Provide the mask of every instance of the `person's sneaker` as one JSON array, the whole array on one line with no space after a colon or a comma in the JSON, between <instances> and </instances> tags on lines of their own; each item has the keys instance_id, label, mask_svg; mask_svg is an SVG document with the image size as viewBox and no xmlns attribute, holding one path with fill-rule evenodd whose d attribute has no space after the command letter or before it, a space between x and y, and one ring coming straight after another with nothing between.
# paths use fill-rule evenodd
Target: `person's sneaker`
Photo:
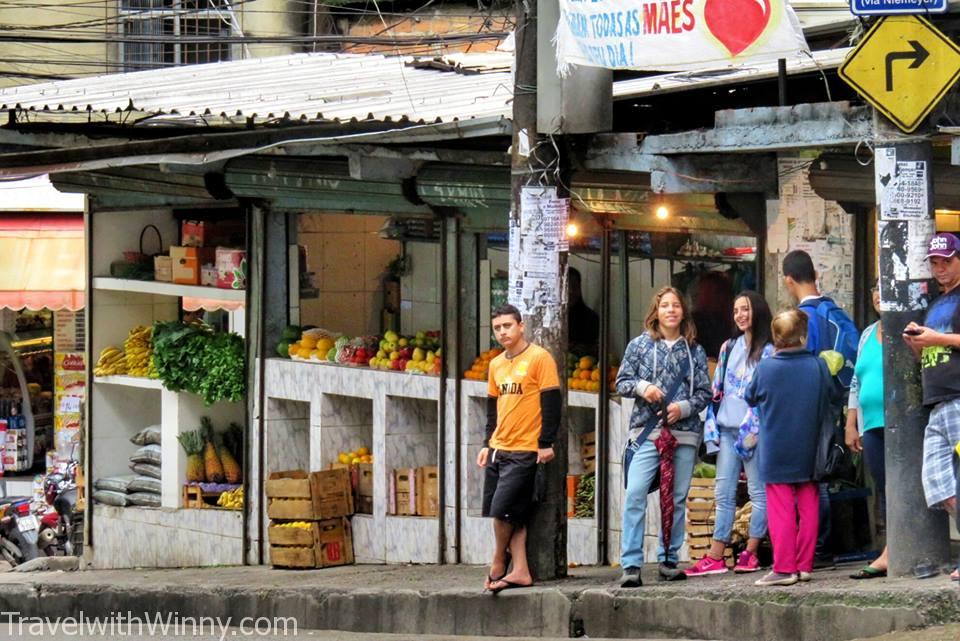
<instances>
[{"instance_id":1,"label":"person's sneaker","mask_svg":"<svg viewBox=\"0 0 960 641\"><path fill-rule=\"evenodd\" d=\"M750 573L760 570L759 558L754 554L747 550L744 550L739 556L736 564L734 568L734 573Z\"/></svg>"},{"instance_id":2,"label":"person's sneaker","mask_svg":"<svg viewBox=\"0 0 960 641\"><path fill-rule=\"evenodd\" d=\"M802 582L809 582L812 578L812 573L810 572L800 571L798 574L798 580Z\"/></svg>"},{"instance_id":3,"label":"person's sneaker","mask_svg":"<svg viewBox=\"0 0 960 641\"><path fill-rule=\"evenodd\" d=\"M659 576L661 581L677 581L686 579L686 575L683 570L678 569L676 562L661 562L658 568Z\"/></svg>"},{"instance_id":4,"label":"person's sneaker","mask_svg":"<svg viewBox=\"0 0 960 641\"><path fill-rule=\"evenodd\" d=\"M640 568L636 568L628 567L629 568L624 568L622 576L620 580L620 587L625 588L630 588L641 587L642 585L641 573Z\"/></svg>"},{"instance_id":5,"label":"person's sneaker","mask_svg":"<svg viewBox=\"0 0 960 641\"><path fill-rule=\"evenodd\" d=\"M798 579L797 574L788 574L772 571L754 583L758 586L788 586L797 583Z\"/></svg>"},{"instance_id":6,"label":"person's sneaker","mask_svg":"<svg viewBox=\"0 0 960 641\"><path fill-rule=\"evenodd\" d=\"M694 565L684 570L686 577L693 577L727 573L728 569L723 559L715 559L706 554Z\"/></svg>"}]
</instances>

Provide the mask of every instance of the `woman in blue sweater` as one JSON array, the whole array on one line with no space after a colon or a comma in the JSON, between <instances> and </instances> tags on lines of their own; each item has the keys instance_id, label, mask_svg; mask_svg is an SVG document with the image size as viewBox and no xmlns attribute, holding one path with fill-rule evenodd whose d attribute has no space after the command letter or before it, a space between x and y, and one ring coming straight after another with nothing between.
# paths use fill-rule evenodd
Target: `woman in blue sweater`
<instances>
[{"instance_id":1,"label":"woman in blue sweater","mask_svg":"<svg viewBox=\"0 0 960 641\"><path fill-rule=\"evenodd\" d=\"M776 354L760 362L746 391L745 400L759 411L761 431L756 453L760 477L766 486L768 527L774 554L773 570L755 583L762 586L795 584L798 580L809 580L812 571L818 527L818 485L813 481L814 465L824 397L829 397L833 382L825 363L805 349L807 334L807 317L803 312L794 309L778 313L771 326Z\"/></svg>"},{"instance_id":2,"label":"woman in blue sweater","mask_svg":"<svg viewBox=\"0 0 960 641\"><path fill-rule=\"evenodd\" d=\"M637 587L641 586L640 569L644 561L643 546L647 495L659 466L659 454L654 443L659 434L657 419L662 405L666 402L665 416L659 415L669 426L678 443L674 456L674 516L670 541L660 541L658 551L660 577L667 580L684 579L685 575L677 567L678 553L685 537L685 504L703 428L699 415L712 397L705 352L696 342L696 330L680 291L668 286L658 291L651 304L645 323L646 331L631 341L627 347L616 381L617 390L623 397L636 399L630 422L626 457L631 461L626 470L626 493L623 516L621 563L623 568L622 587Z\"/></svg>"}]
</instances>

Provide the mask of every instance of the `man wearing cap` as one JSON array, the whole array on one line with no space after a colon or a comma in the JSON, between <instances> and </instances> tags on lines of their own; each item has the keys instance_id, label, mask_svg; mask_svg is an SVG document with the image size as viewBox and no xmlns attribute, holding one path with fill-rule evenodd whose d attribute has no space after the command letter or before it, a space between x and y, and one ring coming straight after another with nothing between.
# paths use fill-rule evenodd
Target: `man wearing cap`
<instances>
[{"instance_id":1,"label":"man wearing cap","mask_svg":"<svg viewBox=\"0 0 960 641\"><path fill-rule=\"evenodd\" d=\"M923 402L931 411L924 439L922 478L928 508L941 507L954 514L956 510L956 484L953 465L954 446L960 441L960 286L960 239L949 233L939 233L930 240L927 256L932 274L940 286L943 293L929 306L923 325L912 322L905 327L903 337L921 361Z\"/></svg>"}]
</instances>

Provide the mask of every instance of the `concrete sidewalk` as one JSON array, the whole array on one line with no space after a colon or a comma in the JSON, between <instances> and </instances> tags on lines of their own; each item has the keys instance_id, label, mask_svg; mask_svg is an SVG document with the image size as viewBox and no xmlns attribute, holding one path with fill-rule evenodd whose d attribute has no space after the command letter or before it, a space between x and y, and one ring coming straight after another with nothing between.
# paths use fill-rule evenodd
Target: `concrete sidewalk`
<instances>
[{"instance_id":1,"label":"concrete sidewalk","mask_svg":"<svg viewBox=\"0 0 960 641\"><path fill-rule=\"evenodd\" d=\"M93 571L0 574L0 611L34 617L78 616L108 618L115 613L175 613L181 617L213 617L236 620L245 617L294 617L300 628L379 633L496 636L645 638L650 637L814 641L836 641L874 637L894 631L960 622L960 589L945 576L925 580L905 579L848 580L847 575L858 566L815 573L813 581L785 588L760 588L753 585L756 575L725 575L675 583L658 583L654 567L644 568L645 587L624 591L615 586L620 571L612 568L574 568L570 578L493 596L481 592L486 568L466 566L377 566L361 565L310 571L275 570L267 567L231 567L200 569Z\"/></svg>"}]
</instances>

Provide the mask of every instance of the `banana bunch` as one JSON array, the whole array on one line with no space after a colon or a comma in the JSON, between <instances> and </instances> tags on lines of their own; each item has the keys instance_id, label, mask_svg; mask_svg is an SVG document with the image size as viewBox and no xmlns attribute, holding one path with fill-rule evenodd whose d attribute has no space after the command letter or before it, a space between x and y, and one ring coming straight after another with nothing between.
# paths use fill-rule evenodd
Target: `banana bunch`
<instances>
[{"instance_id":1,"label":"banana bunch","mask_svg":"<svg viewBox=\"0 0 960 641\"><path fill-rule=\"evenodd\" d=\"M733 527L733 539L746 541L749 533L749 526L752 513L752 503L748 502L744 505L736 510Z\"/></svg>"},{"instance_id":2,"label":"banana bunch","mask_svg":"<svg viewBox=\"0 0 960 641\"><path fill-rule=\"evenodd\" d=\"M223 492L219 497L217 501L218 506L230 509L242 509L244 501L243 487L242 486L232 490Z\"/></svg>"},{"instance_id":3,"label":"banana bunch","mask_svg":"<svg viewBox=\"0 0 960 641\"><path fill-rule=\"evenodd\" d=\"M108 346L102 350L99 356L98 361L93 371L96 376L105 376L127 374L128 368L125 352L113 346Z\"/></svg>"},{"instance_id":4,"label":"banana bunch","mask_svg":"<svg viewBox=\"0 0 960 641\"><path fill-rule=\"evenodd\" d=\"M276 523L272 524L276 527L287 528L308 529L312 529L312 523L304 521L294 521L296 522Z\"/></svg>"},{"instance_id":5,"label":"banana bunch","mask_svg":"<svg viewBox=\"0 0 960 641\"><path fill-rule=\"evenodd\" d=\"M152 327L138 326L130 331L124 345L129 374L133 376L156 378L157 374L153 358L152 339Z\"/></svg>"}]
</instances>

